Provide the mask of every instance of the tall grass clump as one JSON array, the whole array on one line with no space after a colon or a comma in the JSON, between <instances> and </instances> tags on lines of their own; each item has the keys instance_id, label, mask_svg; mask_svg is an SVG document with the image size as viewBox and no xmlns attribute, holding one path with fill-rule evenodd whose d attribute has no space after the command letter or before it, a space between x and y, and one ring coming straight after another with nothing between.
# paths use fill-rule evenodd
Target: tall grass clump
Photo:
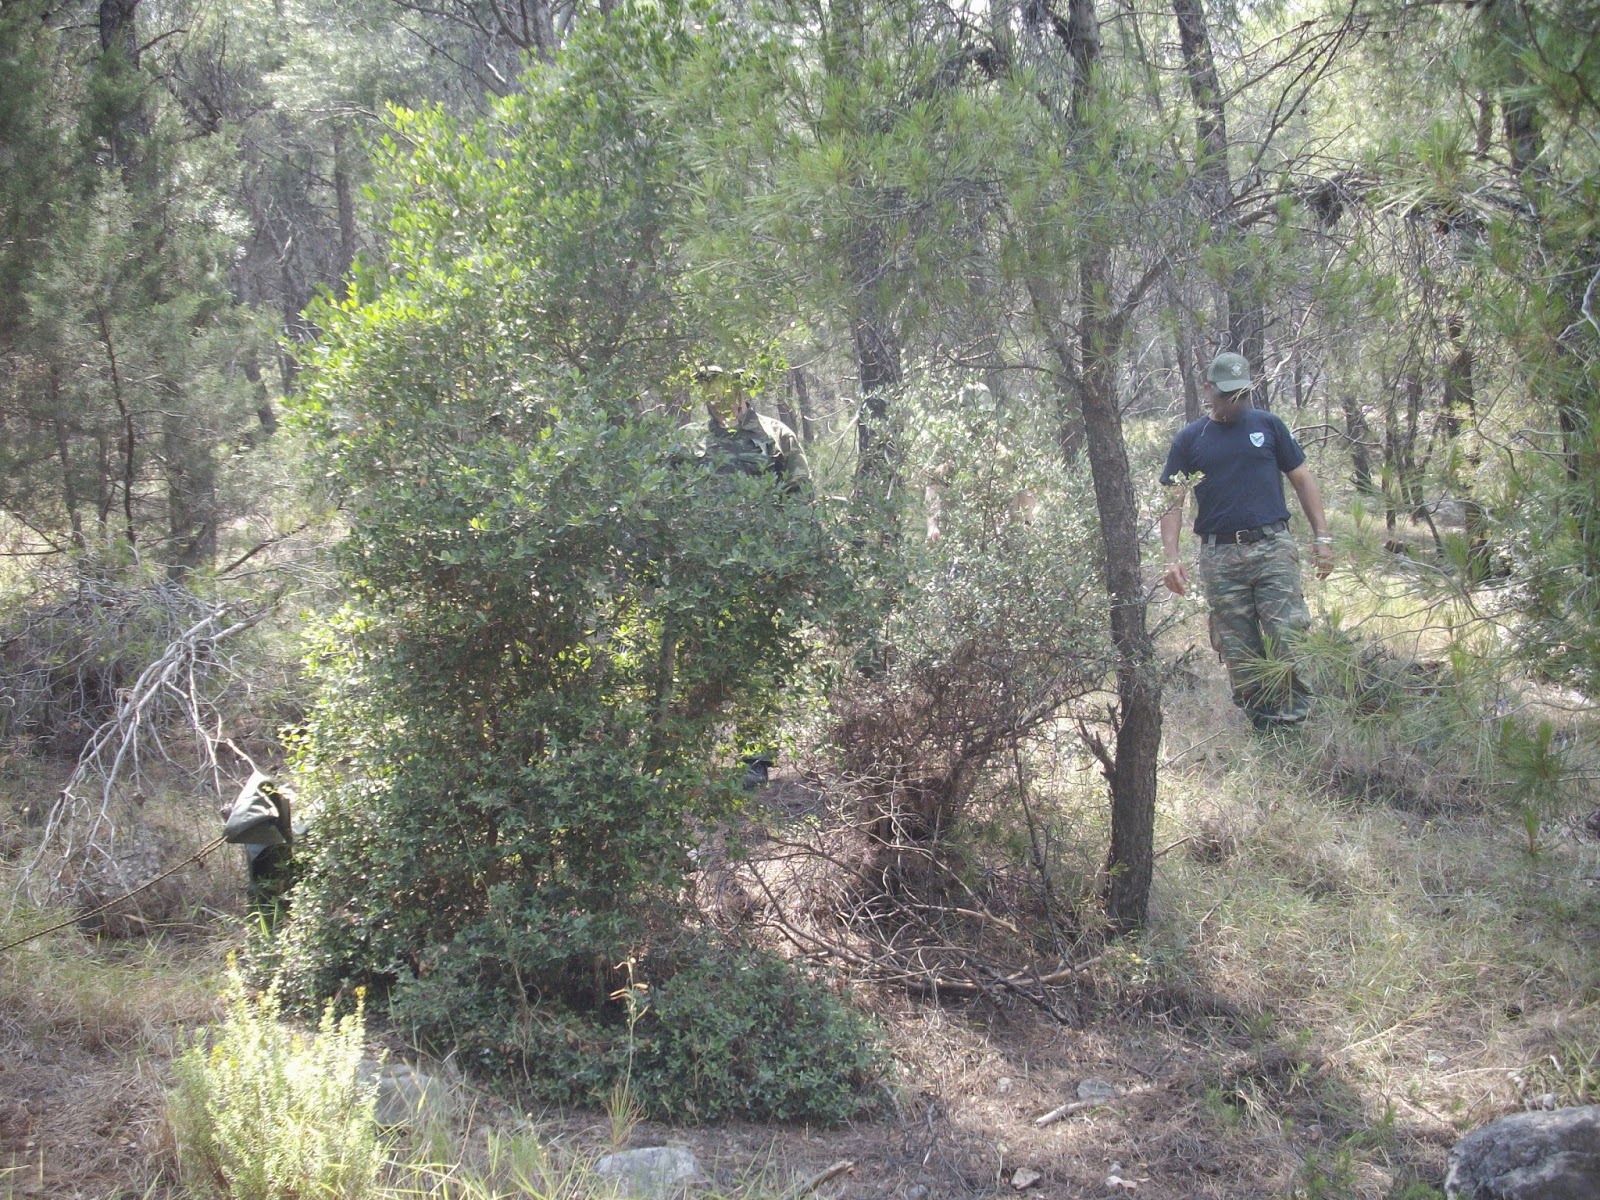
<instances>
[{"instance_id":1,"label":"tall grass clump","mask_svg":"<svg viewBox=\"0 0 1600 1200\"><path fill-rule=\"evenodd\" d=\"M361 1077L365 1017L359 996L355 1010L339 1018L330 1003L312 1035L282 1024L276 986L252 995L236 971L231 976L225 1017L217 1028L196 1040L176 1061L177 1085L170 1097L171 1118L183 1182L197 1195L243 1200L278 1200L283 1197L336 1197L353 1200L375 1195L383 1156L375 1116L376 1080Z\"/></svg>"}]
</instances>

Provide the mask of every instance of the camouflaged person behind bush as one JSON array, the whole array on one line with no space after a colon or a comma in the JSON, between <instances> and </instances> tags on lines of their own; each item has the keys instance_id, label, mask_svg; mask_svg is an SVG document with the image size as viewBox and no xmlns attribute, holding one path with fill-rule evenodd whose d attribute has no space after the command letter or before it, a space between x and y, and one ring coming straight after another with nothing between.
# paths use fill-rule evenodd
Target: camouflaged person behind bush
<instances>
[{"instance_id":1,"label":"camouflaged person behind bush","mask_svg":"<svg viewBox=\"0 0 1600 1200\"><path fill-rule=\"evenodd\" d=\"M734 472L751 475L774 474L784 481L784 491L795 494L809 482L809 465L798 437L786 423L758 412L751 401L752 381L742 372L731 372L715 365L699 368L694 376L696 385L704 399L708 416L708 429L701 455L720 472Z\"/></svg>"}]
</instances>

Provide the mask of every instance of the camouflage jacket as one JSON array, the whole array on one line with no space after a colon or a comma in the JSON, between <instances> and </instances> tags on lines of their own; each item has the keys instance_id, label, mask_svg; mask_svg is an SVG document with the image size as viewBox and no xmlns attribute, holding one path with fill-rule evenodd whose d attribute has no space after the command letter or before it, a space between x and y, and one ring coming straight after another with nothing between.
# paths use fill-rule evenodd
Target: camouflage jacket
<instances>
[{"instance_id":1,"label":"camouflage jacket","mask_svg":"<svg viewBox=\"0 0 1600 1200\"><path fill-rule=\"evenodd\" d=\"M733 428L711 429L705 445L705 457L714 463L719 472L757 475L769 472L777 475L792 487L809 480L809 467L802 447L793 430L781 421L747 408Z\"/></svg>"}]
</instances>

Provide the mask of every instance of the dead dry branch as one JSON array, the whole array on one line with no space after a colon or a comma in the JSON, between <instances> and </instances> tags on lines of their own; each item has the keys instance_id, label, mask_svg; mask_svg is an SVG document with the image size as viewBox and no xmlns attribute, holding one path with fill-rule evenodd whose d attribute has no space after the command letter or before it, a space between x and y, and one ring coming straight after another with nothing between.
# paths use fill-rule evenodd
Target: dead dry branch
<instances>
[{"instance_id":1,"label":"dead dry branch","mask_svg":"<svg viewBox=\"0 0 1600 1200\"><path fill-rule=\"evenodd\" d=\"M25 691L62 691L45 676L69 671L86 680L90 664L115 661L117 669L75 693L84 699L70 719L94 725L78 753L74 771L49 811L38 846L21 874L21 890L36 901L92 906L143 883L159 871L167 848L132 834L144 826L139 814L152 788L148 773L156 764L185 778L213 804L228 795L238 782L218 758L226 745L224 701L230 690L248 689L234 647L273 610L270 598L249 610L227 604L209 604L182 587L162 581L134 589L85 579L69 600L40 612L6 643L9 649L31 637L30 652L10 659ZM139 614L140 643L157 648L135 674L131 650L119 643L115 656L95 633L118 611ZM59 644L47 645L43 630L58 630ZM106 716L106 690L114 702Z\"/></svg>"},{"instance_id":2,"label":"dead dry branch","mask_svg":"<svg viewBox=\"0 0 1600 1200\"><path fill-rule=\"evenodd\" d=\"M759 931L801 957L834 963L859 980L929 998L1022 1000L1066 1024L1078 1024L1076 992L1091 979L1101 956L1093 951L1094 939L1053 925L1054 915L1038 882L988 875L976 885L927 843L879 842L857 815L858 804L836 800L826 821L803 823L804 832L759 830L759 840L740 861L708 864L718 896L737 895L737 903L722 908L724 918L732 911L745 932ZM896 862L897 880L885 880L885 858Z\"/></svg>"}]
</instances>

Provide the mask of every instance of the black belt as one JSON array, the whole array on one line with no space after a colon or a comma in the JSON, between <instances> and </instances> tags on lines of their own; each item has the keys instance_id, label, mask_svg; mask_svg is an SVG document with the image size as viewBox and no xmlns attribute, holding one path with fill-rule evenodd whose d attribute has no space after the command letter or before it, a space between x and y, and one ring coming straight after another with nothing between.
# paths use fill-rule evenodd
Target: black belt
<instances>
[{"instance_id":1,"label":"black belt","mask_svg":"<svg viewBox=\"0 0 1600 1200\"><path fill-rule=\"evenodd\" d=\"M1281 520L1259 527L1228 532L1204 534L1200 536L1204 545L1244 545L1253 544L1263 540L1272 534L1287 529L1287 521Z\"/></svg>"}]
</instances>

